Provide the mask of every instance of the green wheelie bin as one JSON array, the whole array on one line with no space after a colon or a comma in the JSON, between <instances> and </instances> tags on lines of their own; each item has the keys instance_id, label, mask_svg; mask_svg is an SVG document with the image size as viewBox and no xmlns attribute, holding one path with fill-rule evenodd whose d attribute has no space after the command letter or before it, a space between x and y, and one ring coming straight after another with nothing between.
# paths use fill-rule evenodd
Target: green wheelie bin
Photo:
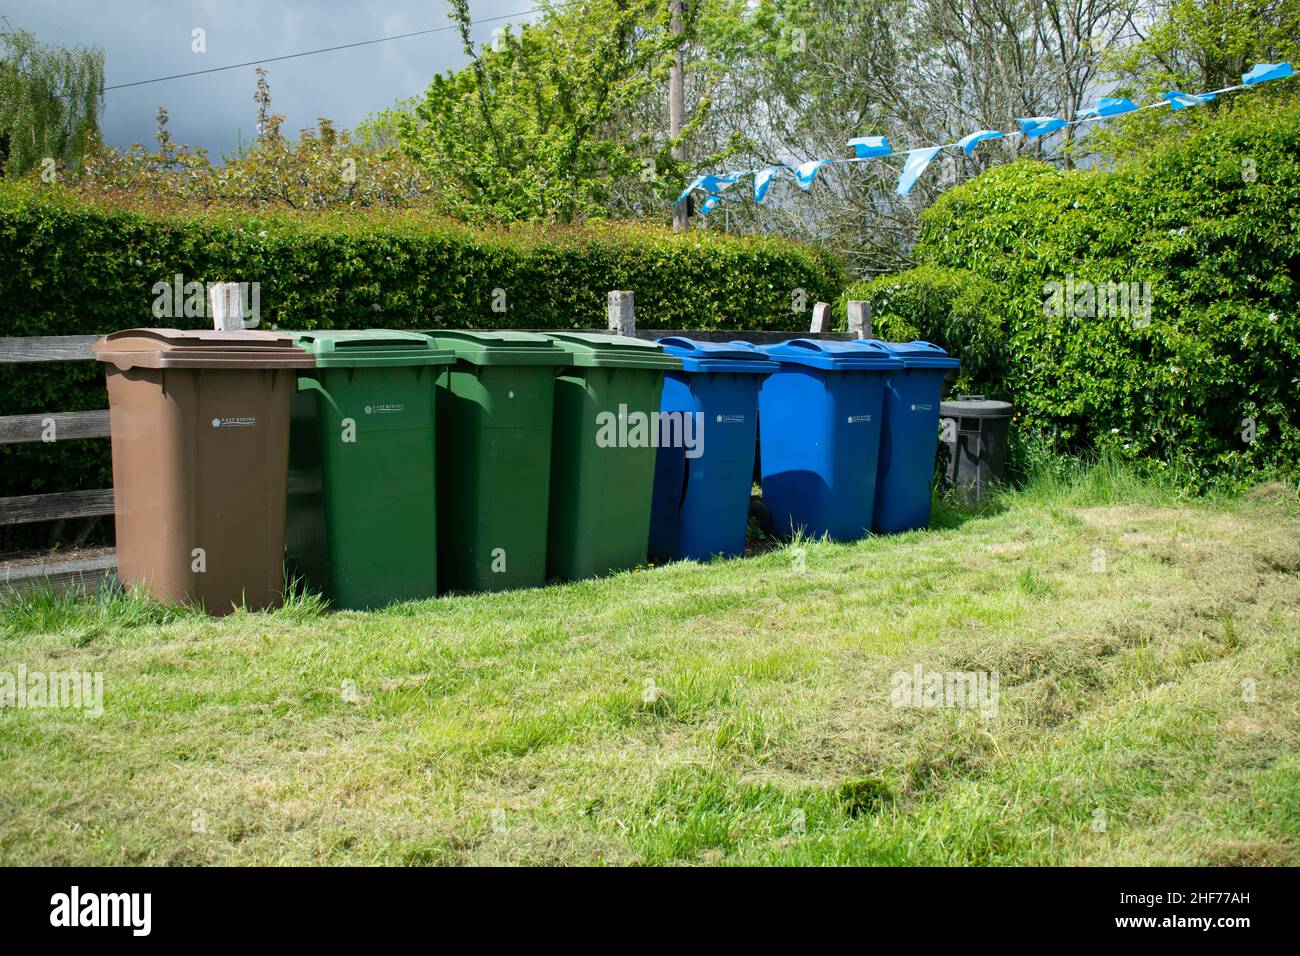
<instances>
[{"instance_id":1,"label":"green wheelie bin","mask_svg":"<svg viewBox=\"0 0 1300 956\"><path fill-rule=\"evenodd\" d=\"M438 426L439 573L441 591L487 591L540 586L545 584L553 403L556 371L570 356L545 336L525 332L432 330L430 334L439 348L453 351L456 361L439 375Z\"/></svg>"},{"instance_id":2,"label":"green wheelie bin","mask_svg":"<svg viewBox=\"0 0 1300 956\"><path fill-rule=\"evenodd\" d=\"M374 609L397 601L430 597L437 593L437 528L435 418L438 374L455 360L451 352L438 349L429 337L399 330L295 332L296 345L315 356L315 370L301 372L292 409L286 544L290 573L321 593L337 608Z\"/></svg>"},{"instance_id":3,"label":"green wheelie bin","mask_svg":"<svg viewBox=\"0 0 1300 956\"><path fill-rule=\"evenodd\" d=\"M555 388L547 575L553 578L577 580L629 568L646 562L658 434L658 417L665 371L680 370L682 363L652 342L624 336L588 333L546 333L569 357L557 376Z\"/></svg>"}]
</instances>

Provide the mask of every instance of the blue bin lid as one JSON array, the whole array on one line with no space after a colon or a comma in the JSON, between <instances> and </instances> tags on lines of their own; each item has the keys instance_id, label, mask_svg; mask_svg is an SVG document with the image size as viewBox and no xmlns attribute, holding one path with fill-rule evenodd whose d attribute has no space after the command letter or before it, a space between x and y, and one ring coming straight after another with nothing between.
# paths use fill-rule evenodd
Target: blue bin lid
<instances>
[{"instance_id":1,"label":"blue bin lid","mask_svg":"<svg viewBox=\"0 0 1300 956\"><path fill-rule=\"evenodd\" d=\"M854 340L863 343L874 343L882 346L902 362L905 368L953 369L960 367L959 359L948 355L945 350L934 344L917 340L906 343L894 343L871 339Z\"/></svg>"},{"instance_id":2,"label":"blue bin lid","mask_svg":"<svg viewBox=\"0 0 1300 956\"><path fill-rule=\"evenodd\" d=\"M684 370L694 372L735 372L767 375L779 370L779 365L748 343L722 343L701 341L682 336L671 336L656 340L667 354L678 357L682 360Z\"/></svg>"},{"instance_id":3,"label":"blue bin lid","mask_svg":"<svg viewBox=\"0 0 1300 956\"><path fill-rule=\"evenodd\" d=\"M903 367L903 363L878 342L856 341L818 340L802 338L789 340L776 344L756 347L756 350L769 356L777 362L802 365L818 369L836 371L873 370L884 371Z\"/></svg>"}]
</instances>

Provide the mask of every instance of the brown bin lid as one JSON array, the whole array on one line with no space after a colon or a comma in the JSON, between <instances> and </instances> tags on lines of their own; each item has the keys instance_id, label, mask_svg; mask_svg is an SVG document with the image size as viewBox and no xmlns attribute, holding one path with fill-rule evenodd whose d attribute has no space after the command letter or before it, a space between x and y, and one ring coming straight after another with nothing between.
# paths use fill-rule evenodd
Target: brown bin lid
<instances>
[{"instance_id":1,"label":"brown bin lid","mask_svg":"<svg viewBox=\"0 0 1300 956\"><path fill-rule=\"evenodd\" d=\"M292 335L260 330L218 331L214 330L182 330L162 328L139 328L119 331L108 335L93 344L92 351L98 360L111 363L121 370L133 367L152 368L315 368L314 356L296 346Z\"/></svg>"}]
</instances>

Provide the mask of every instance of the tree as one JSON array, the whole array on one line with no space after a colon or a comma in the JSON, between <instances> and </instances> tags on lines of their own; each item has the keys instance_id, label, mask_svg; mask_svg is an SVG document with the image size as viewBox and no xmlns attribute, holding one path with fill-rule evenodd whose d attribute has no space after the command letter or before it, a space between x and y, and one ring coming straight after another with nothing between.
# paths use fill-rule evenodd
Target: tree
<instances>
[{"instance_id":1,"label":"tree","mask_svg":"<svg viewBox=\"0 0 1300 956\"><path fill-rule=\"evenodd\" d=\"M1133 42L1107 50L1102 66L1121 94L1149 99L1173 88L1193 94L1238 85L1244 72L1257 62L1300 61L1300 0L1147 0ZM1222 104L1216 100L1203 107L1174 114L1160 110L1150 111L1100 126L1094 133L1094 146L1113 161L1151 150L1156 141L1208 119ZM1254 96L1294 96L1294 84L1271 84Z\"/></svg>"},{"instance_id":2,"label":"tree","mask_svg":"<svg viewBox=\"0 0 1300 956\"><path fill-rule=\"evenodd\" d=\"M636 201L625 194L645 188L659 195L660 203L680 180L680 165L672 161L666 137L628 123L629 116L645 103L656 98L666 81L670 56L678 41L668 29L667 5L657 0L589 0L585 3L549 6L542 23L498 34L492 43L477 50L469 37L470 22L467 0L450 0L471 64L463 70L435 76L421 99L393 115L406 152L446 186L450 207L465 218L504 220L566 220L609 216L620 194L624 203Z\"/></svg>"},{"instance_id":3,"label":"tree","mask_svg":"<svg viewBox=\"0 0 1300 956\"><path fill-rule=\"evenodd\" d=\"M0 173L9 176L22 175L48 159L68 168L76 167L98 136L98 118L102 102L104 55L100 48L65 48L45 45L29 32L4 28L0 35Z\"/></svg>"},{"instance_id":4,"label":"tree","mask_svg":"<svg viewBox=\"0 0 1300 956\"><path fill-rule=\"evenodd\" d=\"M1074 113L1095 88L1098 49L1123 34L1137 0L1074 0L1070 4L1024 0L762 0L727 39L731 62L747 81L714 103L714 117L744 133L750 147L745 156L753 167L850 155L846 141L863 134L886 134L894 151L952 142L977 129L1015 129L1016 117ZM984 146L969 155L946 151L906 199L895 196L898 160L839 166L826 170L807 194L774 187L765 207L743 202L731 203L742 226L829 243L865 275L908 266L918 231L918 214L945 186L1026 154L1068 165L1071 155L1064 137L1028 141L1011 139Z\"/></svg>"},{"instance_id":5,"label":"tree","mask_svg":"<svg viewBox=\"0 0 1300 956\"><path fill-rule=\"evenodd\" d=\"M1106 61L1113 75L1141 94L1154 95L1174 87L1187 92L1214 90L1240 83L1240 76L1256 62L1295 61L1300 55L1300 0L1150 0L1144 6L1148 27L1138 30L1138 42L1111 52Z\"/></svg>"}]
</instances>

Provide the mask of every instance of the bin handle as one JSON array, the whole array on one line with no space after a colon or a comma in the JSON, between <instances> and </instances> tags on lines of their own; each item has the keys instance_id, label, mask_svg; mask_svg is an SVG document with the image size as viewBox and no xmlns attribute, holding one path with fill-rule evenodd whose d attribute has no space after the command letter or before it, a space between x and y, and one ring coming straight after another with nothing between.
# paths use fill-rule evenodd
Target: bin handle
<instances>
[{"instance_id":1,"label":"bin handle","mask_svg":"<svg viewBox=\"0 0 1300 956\"><path fill-rule=\"evenodd\" d=\"M297 391L301 392L312 390L318 391L324 398L327 403L337 412L342 416L342 411L328 391L324 387L320 381L313 377L300 375L297 379Z\"/></svg>"},{"instance_id":2,"label":"bin handle","mask_svg":"<svg viewBox=\"0 0 1300 956\"><path fill-rule=\"evenodd\" d=\"M959 394L958 399L960 401L970 400L983 401L985 400L985 394Z\"/></svg>"}]
</instances>

